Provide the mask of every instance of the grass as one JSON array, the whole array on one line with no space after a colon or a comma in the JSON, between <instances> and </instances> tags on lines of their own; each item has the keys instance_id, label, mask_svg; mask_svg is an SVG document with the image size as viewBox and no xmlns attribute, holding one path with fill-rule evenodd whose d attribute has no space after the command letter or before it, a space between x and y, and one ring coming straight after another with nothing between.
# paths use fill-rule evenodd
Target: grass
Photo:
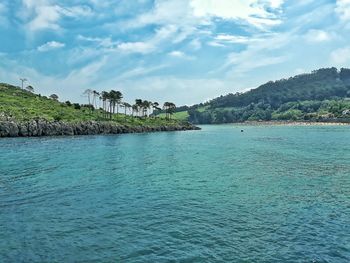
<instances>
[{"instance_id":1,"label":"grass","mask_svg":"<svg viewBox=\"0 0 350 263\"><path fill-rule=\"evenodd\" d=\"M102 115L104 115L102 110L96 110L92 111L87 107L83 107L80 109L76 109L73 104L70 106L64 103L42 96L28 92L16 87L6 84L0 84L0 116L10 117L18 121L26 121L36 119L44 119L50 121L58 120L68 122L95 121L103 121L108 120ZM167 120L161 117L155 118L134 118L134 117L122 114L114 114L112 117L112 121L122 124L126 124L132 126L141 126L145 125L154 127L164 125L175 125L181 123L177 120Z\"/></svg>"},{"instance_id":2,"label":"grass","mask_svg":"<svg viewBox=\"0 0 350 263\"><path fill-rule=\"evenodd\" d=\"M187 121L189 116L189 115L187 111L180 111L182 112L177 112L173 114L171 118L177 120L183 121ZM165 113L160 113L162 114L157 115L158 117L165 118Z\"/></svg>"}]
</instances>

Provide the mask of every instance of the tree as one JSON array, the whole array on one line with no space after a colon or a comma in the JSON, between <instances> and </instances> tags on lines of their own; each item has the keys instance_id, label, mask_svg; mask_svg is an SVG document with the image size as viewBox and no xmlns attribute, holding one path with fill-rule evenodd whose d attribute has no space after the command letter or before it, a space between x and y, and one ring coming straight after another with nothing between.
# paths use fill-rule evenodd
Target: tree
<instances>
[{"instance_id":1,"label":"tree","mask_svg":"<svg viewBox=\"0 0 350 263\"><path fill-rule=\"evenodd\" d=\"M97 99L100 94L100 93L95 90L92 91L92 97L93 95L92 100L92 105L96 108L97 108L97 104L96 106L97 100L95 99Z\"/></svg>"},{"instance_id":2,"label":"tree","mask_svg":"<svg viewBox=\"0 0 350 263\"><path fill-rule=\"evenodd\" d=\"M143 102L142 99L137 99L135 100L135 104L137 107L137 111L135 112L140 113L141 112L142 113Z\"/></svg>"},{"instance_id":3,"label":"tree","mask_svg":"<svg viewBox=\"0 0 350 263\"><path fill-rule=\"evenodd\" d=\"M148 109L150 109L152 104L150 101L145 100L145 101L142 102L142 107L143 117L147 117L148 113Z\"/></svg>"},{"instance_id":4,"label":"tree","mask_svg":"<svg viewBox=\"0 0 350 263\"><path fill-rule=\"evenodd\" d=\"M119 104L120 104L123 97L122 93L119 91L115 91L115 97L117 108L117 116L119 113Z\"/></svg>"},{"instance_id":5,"label":"tree","mask_svg":"<svg viewBox=\"0 0 350 263\"><path fill-rule=\"evenodd\" d=\"M163 110L165 110L166 119L168 119L168 112L169 106L169 102L165 102L163 105Z\"/></svg>"},{"instance_id":6,"label":"tree","mask_svg":"<svg viewBox=\"0 0 350 263\"><path fill-rule=\"evenodd\" d=\"M159 107L159 103L158 102L154 102L152 103L153 113L156 111L160 111L162 109Z\"/></svg>"},{"instance_id":7,"label":"tree","mask_svg":"<svg viewBox=\"0 0 350 263\"><path fill-rule=\"evenodd\" d=\"M25 82L29 81L25 78L20 78L21 82L21 85L22 89L25 87L23 86Z\"/></svg>"},{"instance_id":8,"label":"tree","mask_svg":"<svg viewBox=\"0 0 350 263\"><path fill-rule=\"evenodd\" d=\"M129 103L125 102L124 101L121 105L123 106L125 111L124 110L125 118L127 117L127 109L130 109L132 107Z\"/></svg>"},{"instance_id":9,"label":"tree","mask_svg":"<svg viewBox=\"0 0 350 263\"><path fill-rule=\"evenodd\" d=\"M100 97L103 102L103 107L104 117L107 118L108 107L107 107L108 105L109 93L105 91L103 91L102 90L101 95Z\"/></svg>"},{"instance_id":10,"label":"tree","mask_svg":"<svg viewBox=\"0 0 350 263\"><path fill-rule=\"evenodd\" d=\"M163 110L165 110L166 115L166 119L171 119L171 115L175 112L176 108L176 105L174 103L170 102L165 102L163 106Z\"/></svg>"},{"instance_id":11,"label":"tree","mask_svg":"<svg viewBox=\"0 0 350 263\"><path fill-rule=\"evenodd\" d=\"M29 92L33 93L34 92L34 88L30 85L28 85L25 89Z\"/></svg>"},{"instance_id":12,"label":"tree","mask_svg":"<svg viewBox=\"0 0 350 263\"><path fill-rule=\"evenodd\" d=\"M57 101L59 97L57 96L59 95L53 94L52 94L48 97L50 98Z\"/></svg>"},{"instance_id":13,"label":"tree","mask_svg":"<svg viewBox=\"0 0 350 263\"><path fill-rule=\"evenodd\" d=\"M123 97L121 92L119 91L112 90L109 92L110 110L110 120L112 117L112 112L115 113L115 109L117 105L117 114L119 113L118 111L118 107L121 101L122 97Z\"/></svg>"},{"instance_id":14,"label":"tree","mask_svg":"<svg viewBox=\"0 0 350 263\"><path fill-rule=\"evenodd\" d=\"M170 102L169 105L169 107L168 109L170 120L173 113L174 113L176 109L176 105L174 103Z\"/></svg>"},{"instance_id":15,"label":"tree","mask_svg":"<svg viewBox=\"0 0 350 263\"><path fill-rule=\"evenodd\" d=\"M93 90L89 89L86 89L83 93L83 95L87 96L88 100L88 104L91 105L91 95L93 94Z\"/></svg>"},{"instance_id":16,"label":"tree","mask_svg":"<svg viewBox=\"0 0 350 263\"><path fill-rule=\"evenodd\" d=\"M132 117L134 117L134 113L138 114L136 113L138 113L138 109L139 109L138 105L135 103L136 104L132 105Z\"/></svg>"}]
</instances>

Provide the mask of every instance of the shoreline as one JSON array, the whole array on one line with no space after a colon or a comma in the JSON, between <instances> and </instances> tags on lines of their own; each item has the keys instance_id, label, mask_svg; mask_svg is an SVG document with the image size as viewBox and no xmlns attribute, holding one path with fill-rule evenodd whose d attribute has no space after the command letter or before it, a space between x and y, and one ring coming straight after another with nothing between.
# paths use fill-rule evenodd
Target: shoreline
<instances>
[{"instance_id":1,"label":"shoreline","mask_svg":"<svg viewBox=\"0 0 350 263\"><path fill-rule=\"evenodd\" d=\"M350 122L321 122L309 121L311 122L305 121L260 121L262 122L256 121L246 121L248 122L235 123L231 123L231 125L253 126L349 126Z\"/></svg>"},{"instance_id":2,"label":"shoreline","mask_svg":"<svg viewBox=\"0 0 350 263\"><path fill-rule=\"evenodd\" d=\"M189 123L181 124L173 124L157 126L134 126L108 122L89 121L85 122L71 123L58 121L32 120L24 122L10 121L0 121L0 138L19 137L35 137L58 136L70 136L93 135L125 134L130 133L164 132L171 131L179 131L200 130L200 128Z\"/></svg>"}]
</instances>

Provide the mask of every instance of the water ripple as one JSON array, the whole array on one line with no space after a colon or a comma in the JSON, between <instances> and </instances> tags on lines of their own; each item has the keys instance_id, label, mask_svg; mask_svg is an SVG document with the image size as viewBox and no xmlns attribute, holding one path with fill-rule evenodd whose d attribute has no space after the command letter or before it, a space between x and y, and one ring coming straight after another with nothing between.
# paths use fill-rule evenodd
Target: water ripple
<instances>
[{"instance_id":1,"label":"water ripple","mask_svg":"<svg viewBox=\"0 0 350 263\"><path fill-rule=\"evenodd\" d=\"M347 127L245 127L245 134L229 126L206 126L202 131L113 136L93 136L79 137L0 139L0 262L340 262L350 261L350 146L350 134Z\"/></svg>"}]
</instances>

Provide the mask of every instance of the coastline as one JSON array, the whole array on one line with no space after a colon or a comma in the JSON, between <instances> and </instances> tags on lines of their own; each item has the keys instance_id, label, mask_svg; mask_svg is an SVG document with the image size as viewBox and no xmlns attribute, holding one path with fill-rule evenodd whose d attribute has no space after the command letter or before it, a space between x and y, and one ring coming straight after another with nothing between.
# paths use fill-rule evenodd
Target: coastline
<instances>
[{"instance_id":1,"label":"coastline","mask_svg":"<svg viewBox=\"0 0 350 263\"><path fill-rule=\"evenodd\" d=\"M349 126L350 122L337 122L333 121L327 122L321 122L309 121L311 122L305 121L260 121L262 122L256 121L246 121L248 122L235 123L231 123L234 125L253 126Z\"/></svg>"},{"instance_id":2,"label":"coastline","mask_svg":"<svg viewBox=\"0 0 350 263\"><path fill-rule=\"evenodd\" d=\"M55 136L69 136L92 135L122 134L131 133L161 132L166 131L177 131L200 130L200 128L189 123L179 124L173 124L157 126L138 126L124 125L116 123L108 122L87 121L85 122L71 123L59 121L32 120L24 122L10 121L0 121L0 137L32 137Z\"/></svg>"}]
</instances>

